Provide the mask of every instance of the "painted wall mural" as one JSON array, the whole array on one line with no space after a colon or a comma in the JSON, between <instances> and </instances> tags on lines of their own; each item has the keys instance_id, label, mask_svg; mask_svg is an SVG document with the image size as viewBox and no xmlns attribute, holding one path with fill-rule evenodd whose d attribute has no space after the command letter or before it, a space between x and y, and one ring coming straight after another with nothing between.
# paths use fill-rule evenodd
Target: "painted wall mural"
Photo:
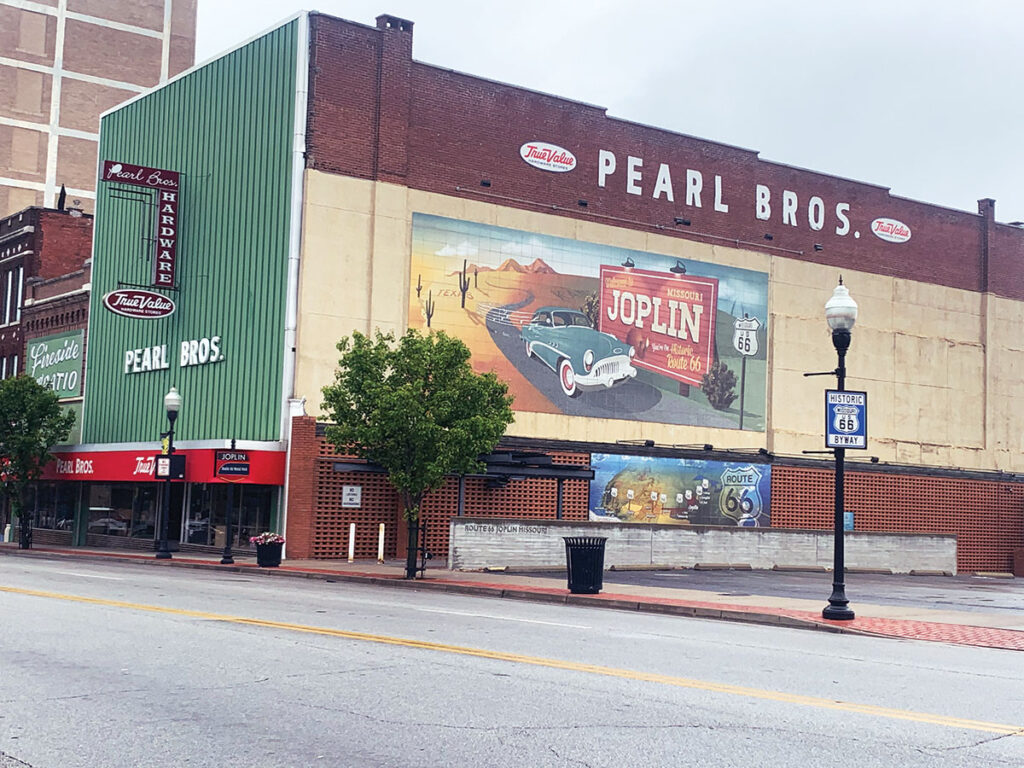
<instances>
[{"instance_id":1,"label":"painted wall mural","mask_svg":"<svg viewBox=\"0 0 1024 768\"><path fill-rule=\"evenodd\" d=\"M592 454L591 463L596 475L590 486L589 516L592 521L634 523L770 527L770 465L762 464L600 454Z\"/></svg>"},{"instance_id":2,"label":"painted wall mural","mask_svg":"<svg viewBox=\"0 0 1024 768\"><path fill-rule=\"evenodd\" d=\"M421 214L413 214L410 327L440 329L462 338L472 350L475 369L494 372L511 386L515 410L762 431L765 427L768 274L756 271Z\"/></svg>"}]
</instances>

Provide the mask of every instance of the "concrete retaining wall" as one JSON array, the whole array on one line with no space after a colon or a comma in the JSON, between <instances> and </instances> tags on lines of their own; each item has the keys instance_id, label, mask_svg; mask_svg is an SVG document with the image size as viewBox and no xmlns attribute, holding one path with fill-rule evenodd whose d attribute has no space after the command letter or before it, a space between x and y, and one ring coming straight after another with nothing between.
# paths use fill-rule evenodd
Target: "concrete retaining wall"
<instances>
[{"instance_id":1,"label":"concrete retaining wall","mask_svg":"<svg viewBox=\"0 0 1024 768\"><path fill-rule=\"evenodd\" d=\"M607 536L605 567L662 565L670 567L690 567L714 564L770 569L776 566L811 567L832 567L833 535L831 531L662 525L638 525L488 518L454 518L450 525L449 570L476 570L492 567L557 567L565 565L564 536ZM846 565L850 568L890 570L896 574L917 570L956 572L956 537L951 535L848 532L845 537Z\"/></svg>"}]
</instances>

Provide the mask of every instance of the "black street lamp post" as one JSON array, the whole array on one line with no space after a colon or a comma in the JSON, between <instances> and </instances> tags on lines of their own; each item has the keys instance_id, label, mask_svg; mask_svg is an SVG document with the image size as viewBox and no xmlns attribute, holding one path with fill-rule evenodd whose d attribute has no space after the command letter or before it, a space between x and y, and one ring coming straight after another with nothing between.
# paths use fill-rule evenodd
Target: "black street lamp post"
<instances>
[{"instance_id":1,"label":"black street lamp post","mask_svg":"<svg viewBox=\"0 0 1024 768\"><path fill-rule=\"evenodd\" d=\"M169 465L165 485L164 500L160 524L160 538L156 559L171 559L172 556L168 546L168 526L171 498L171 478L173 474ZM169 423L169 429L166 435L168 440L167 453L169 464L174 452L173 438L175 422L182 404L182 397L173 385L164 398L164 405Z\"/></svg>"},{"instance_id":2,"label":"black street lamp post","mask_svg":"<svg viewBox=\"0 0 1024 768\"><path fill-rule=\"evenodd\" d=\"M234 484L229 482L227 492L226 533L225 546L220 564L230 565L234 563L232 552L232 539L233 535L232 526L232 520L234 508ZM231 450L234 451L236 447L236 441L233 437L231 441Z\"/></svg>"},{"instance_id":3,"label":"black street lamp post","mask_svg":"<svg viewBox=\"0 0 1024 768\"><path fill-rule=\"evenodd\" d=\"M844 510L844 476L845 448L833 448L835 456L834 550L833 586L828 605L822 611L823 618L835 620L851 620L855 618L854 611L848 607L849 601L845 595ZM851 342L851 332L857 318L858 310L856 302L850 296L840 277L838 286L825 306L826 319L832 332L832 341L838 356L838 366L835 371L838 392L845 391L845 379L846 375L845 358Z\"/></svg>"}]
</instances>

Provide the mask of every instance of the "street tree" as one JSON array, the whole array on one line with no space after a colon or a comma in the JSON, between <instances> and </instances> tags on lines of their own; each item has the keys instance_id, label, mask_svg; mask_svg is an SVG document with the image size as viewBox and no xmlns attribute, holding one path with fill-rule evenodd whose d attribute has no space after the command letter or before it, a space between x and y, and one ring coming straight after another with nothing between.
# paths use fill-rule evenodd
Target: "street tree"
<instances>
[{"instance_id":1,"label":"street tree","mask_svg":"<svg viewBox=\"0 0 1024 768\"><path fill-rule=\"evenodd\" d=\"M494 449L513 417L507 386L492 373L475 373L469 363L470 351L462 341L439 331L425 335L412 328L400 338L377 331L372 338L357 332L336 344L341 355L334 383L323 388L323 408L335 425L326 429L326 436L336 447L384 468L400 498L408 528L407 580L415 577L421 506L426 494L442 486L447 475L478 472L484 469L480 457Z\"/></svg>"},{"instance_id":2,"label":"street tree","mask_svg":"<svg viewBox=\"0 0 1024 768\"><path fill-rule=\"evenodd\" d=\"M33 378L24 374L0 381L0 490L9 502L13 517L18 520L20 532L19 545L23 550L31 547L32 510L22 510L23 493L27 485L40 477L45 466L52 458L50 452L51 447L68 438L75 421L75 413L62 409L56 392L40 384Z\"/></svg>"}]
</instances>

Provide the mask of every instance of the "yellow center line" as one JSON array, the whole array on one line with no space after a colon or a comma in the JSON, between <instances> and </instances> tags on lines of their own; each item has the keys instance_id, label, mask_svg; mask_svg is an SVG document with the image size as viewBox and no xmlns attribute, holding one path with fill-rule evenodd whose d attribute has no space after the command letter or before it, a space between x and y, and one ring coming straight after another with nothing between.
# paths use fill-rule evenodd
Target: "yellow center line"
<instances>
[{"instance_id":1,"label":"yellow center line","mask_svg":"<svg viewBox=\"0 0 1024 768\"><path fill-rule=\"evenodd\" d=\"M1 586L0 592L208 620L342 638L481 658L653 683L722 694L874 716L1003 735L1024 736L1024 726L1001 724L829 699L617 668L396 637L183 609Z\"/></svg>"}]
</instances>

